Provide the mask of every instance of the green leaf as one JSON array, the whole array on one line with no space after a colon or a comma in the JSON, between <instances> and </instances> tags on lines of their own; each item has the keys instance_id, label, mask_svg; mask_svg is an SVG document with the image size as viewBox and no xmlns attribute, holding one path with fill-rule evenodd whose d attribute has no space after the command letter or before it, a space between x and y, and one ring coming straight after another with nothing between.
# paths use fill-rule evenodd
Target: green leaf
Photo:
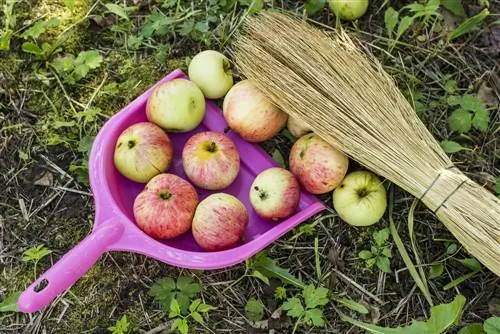
<instances>
[{"instance_id":1,"label":"green leaf","mask_svg":"<svg viewBox=\"0 0 500 334\"><path fill-rule=\"evenodd\" d=\"M263 253L258 253L250 265L253 270L257 270L267 277L274 277L280 279L284 283L293 285L300 288L304 288L305 286L303 282L291 274L288 269L283 268L278 265L276 261L268 257Z\"/></svg>"},{"instance_id":2,"label":"green leaf","mask_svg":"<svg viewBox=\"0 0 500 334\"><path fill-rule=\"evenodd\" d=\"M83 64L87 65L90 69L94 69L98 68L101 64L103 60L103 58L99 53L99 52L95 50L91 50L89 51L83 51L78 54L78 56L75 61L75 64Z\"/></svg>"},{"instance_id":3,"label":"green leaf","mask_svg":"<svg viewBox=\"0 0 500 334\"><path fill-rule=\"evenodd\" d=\"M373 267L373 264L374 266L377 260L377 257L373 257L371 258L370 258L366 260L366 264L367 268L369 268Z\"/></svg>"},{"instance_id":4,"label":"green leaf","mask_svg":"<svg viewBox=\"0 0 500 334\"><path fill-rule=\"evenodd\" d=\"M451 113L448 119L448 124L451 131L462 133L466 133L470 131L472 124L472 115L470 112L463 109L458 109Z\"/></svg>"},{"instance_id":5,"label":"green leaf","mask_svg":"<svg viewBox=\"0 0 500 334\"><path fill-rule=\"evenodd\" d=\"M365 260L373 257L374 255L371 251L367 250L364 250L359 252L358 257Z\"/></svg>"},{"instance_id":6,"label":"green leaf","mask_svg":"<svg viewBox=\"0 0 500 334\"><path fill-rule=\"evenodd\" d=\"M445 291L450 289L464 282L472 277L480 271L474 271L472 272L471 272L461 276L454 280L444 286L443 287L444 292Z\"/></svg>"},{"instance_id":7,"label":"green leaf","mask_svg":"<svg viewBox=\"0 0 500 334\"><path fill-rule=\"evenodd\" d=\"M201 324L205 323L204 322L203 318L200 313L196 312L192 312L191 315L192 318L197 322Z\"/></svg>"},{"instance_id":8,"label":"green leaf","mask_svg":"<svg viewBox=\"0 0 500 334\"><path fill-rule=\"evenodd\" d=\"M18 305L18 300L21 293L19 292L15 292L13 293L12 293L8 296L1 302L0 303L0 312L19 312Z\"/></svg>"},{"instance_id":9,"label":"green leaf","mask_svg":"<svg viewBox=\"0 0 500 334\"><path fill-rule=\"evenodd\" d=\"M488 130L489 118L489 111L485 110L486 109L483 109L476 111L472 120L472 126L476 129L482 132L486 132Z\"/></svg>"},{"instance_id":10,"label":"green leaf","mask_svg":"<svg viewBox=\"0 0 500 334\"><path fill-rule=\"evenodd\" d=\"M384 247L381 252L382 255L388 258L392 257L392 253L390 248L388 247Z\"/></svg>"},{"instance_id":11,"label":"green leaf","mask_svg":"<svg viewBox=\"0 0 500 334\"><path fill-rule=\"evenodd\" d=\"M286 288L285 288L282 286L278 286L275 291L274 294L275 298L279 300L282 300L286 298Z\"/></svg>"},{"instance_id":12,"label":"green leaf","mask_svg":"<svg viewBox=\"0 0 500 334\"><path fill-rule=\"evenodd\" d=\"M299 298L295 297L291 298L290 298L285 302L284 302L282 306L283 310L287 311L287 315L291 317L297 318L301 317L304 313L304 309L301 302Z\"/></svg>"},{"instance_id":13,"label":"green leaf","mask_svg":"<svg viewBox=\"0 0 500 334\"><path fill-rule=\"evenodd\" d=\"M286 165L285 160L282 153L277 149L275 149L272 154L272 157L274 161L278 163L278 165L284 168L286 168Z\"/></svg>"},{"instance_id":14,"label":"green leaf","mask_svg":"<svg viewBox=\"0 0 500 334\"><path fill-rule=\"evenodd\" d=\"M460 329L457 334L485 334L485 332L483 330L483 324L481 323L472 323Z\"/></svg>"},{"instance_id":15,"label":"green leaf","mask_svg":"<svg viewBox=\"0 0 500 334\"><path fill-rule=\"evenodd\" d=\"M444 8L448 10L453 14L459 17L466 17L466 13L461 0L441 0L441 4Z\"/></svg>"},{"instance_id":16,"label":"green leaf","mask_svg":"<svg viewBox=\"0 0 500 334\"><path fill-rule=\"evenodd\" d=\"M403 35L413 22L414 18L409 16L406 16L402 18L398 26L396 37L396 40L399 40L402 35Z\"/></svg>"},{"instance_id":17,"label":"green leaf","mask_svg":"<svg viewBox=\"0 0 500 334\"><path fill-rule=\"evenodd\" d=\"M180 318L175 319L172 323L171 330L172 332L176 330L174 329L177 329L179 325L179 323L183 320Z\"/></svg>"},{"instance_id":18,"label":"green leaf","mask_svg":"<svg viewBox=\"0 0 500 334\"><path fill-rule=\"evenodd\" d=\"M8 51L10 48L10 41L13 34L13 31L9 29L7 29L3 31L0 30L0 51Z\"/></svg>"},{"instance_id":19,"label":"green leaf","mask_svg":"<svg viewBox=\"0 0 500 334\"><path fill-rule=\"evenodd\" d=\"M74 10L75 6L75 0L64 0L64 4L67 8L71 10L71 11Z\"/></svg>"},{"instance_id":20,"label":"green leaf","mask_svg":"<svg viewBox=\"0 0 500 334\"><path fill-rule=\"evenodd\" d=\"M108 328L109 331L113 333L111 334L124 334L128 332L129 328L129 323L126 315L123 315L121 318L116 321L115 325Z\"/></svg>"},{"instance_id":21,"label":"green leaf","mask_svg":"<svg viewBox=\"0 0 500 334\"><path fill-rule=\"evenodd\" d=\"M201 299L197 299L193 301L192 301L189 307L189 311L192 312L196 311L200 304L201 304L202 300Z\"/></svg>"},{"instance_id":22,"label":"green leaf","mask_svg":"<svg viewBox=\"0 0 500 334\"><path fill-rule=\"evenodd\" d=\"M194 29L195 25L195 22L192 20L186 20L180 27L182 28L179 30L179 34L184 37L189 36Z\"/></svg>"},{"instance_id":23,"label":"green leaf","mask_svg":"<svg viewBox=\"0 0 500 334\"><path fill-rule=\"evenodd\" d=\"M447 93L451 94L455 92L456 92L457 89L456 82L457 81L453 80L449 79L451 80L447 80L444 85L444 89Z\"/></svg>"},{"instance_id":24,"label":"green leaf","mask_svg":"<svg viewBox=\"0 0 500 334\"><path fill-rule=\"evenodd\" d=\"M48 27L53 27L58 25L59 24L59 20L55 18L52 19L48 21L38 21L30 28L23 32L20 36L21 37L25 39L31 38L35 39L39 37L43 32L45 32Z\"/></svg>"},{"instance_id":25,"label":"green leaf","mask_svg":"<svg viewBox=\"0 0 500 334\"><path fill-rule=\"evenodd\" d=\"M454 96L452 95L447 97L447 103L451 106L459 105L463 110L478 112L476 111L484 110L484 107L480 99L477 95L467 94L465 94L461 96Z\"/></svg>"},{"instance_id":26,"label":"green leaf","mask_svg":"<svg viewBox=\"0 0 500 334\"><path fill-rule=\"evenodd\" d=\"M204 304L203 303L199 305L197 309L198 312L205 313L211 310L215 309L216 308L210 305L206 304Z\"/></svg>"},{"instance_id":27,"label":"green leaf","mask_svg":"<svg viewBox=\"0 0 500 334\"><path fill-rule=\"evenodd\" d=\"M304 317L304 321L309 325L311 325L317 327L323 327L324 325L323 311L320 309L315 308L313 309L309 309L305 311Z\"/></svg>"},{"instance_id":28,"label":"green leaf","mask_svg":"<svg viewBox=\"0 0 500 334\"><path fill-rule=\"evenodd\" d=\"M444 265L441 263L431 264L429 271L429 279L432 279L437 278L441 276L444 270Z\"/></svg>"},{"instance_id":29,"label":"green leaf","mask_svg":"<svg viewBox=\"0 0 500 334\"><path fill-rule=\"evenodd\" d=\"M451 255L455 253L457 251L458 247L456 243L452 243L448 245L446 251L447 255Z\"/></svg>"},{"instance_id":30,"label":"green leaf","mask_svg":"<svg viewBox=\"0 0 500 334\"><path fill-rule=\"evenodd\" d=\"M500 177L497 177L496 179L495 188L495 192L498 194L500 194Z\"/></svg>"},{"instance_id":31,"label":"green leaf","mask_svg":"<svg viewBox=\"0 0 500 334\"><path fill-rule=\"evenodd\" d=\"M484 321L483 328L486 333L487 334L500 334L500 317L491 317Z\"/></svg>"},{"instance_id":32,"label":"green leaf","mask_svg":"<svg viewBox=\"0 0 500 334\"><path fill-rule=\"evenodd\" d=\"M269 279L259 271L258 270L254 270L252 274L252 276L253 276L261 280L268 285L270 284L269 281Z\"/></svg>"},{"instance_id":33,"label":"green leaf","mask_svg":"<svg viewBox=\"0 0 500 334\"><path fill-rule=\"evenodd\" d=\"M376 264L378 268L384 272L389 273L393 272L392 271L390 267L390 262L389 258L383 256L379 256L378 258L377 256Z\"/></svg>"},{"instance_id":34,"label":"green leaf","mask_svg":"<svg viewBox=\"0 0 500 334\"><path fill-rule=\"evenodd\" d=\"M52 253L52 251L47 248L42 244L41 244L37 246L29 249L24 252L23 253L22 261L27 262L34 261L32 262L37 262L44 258L46 256Z\"/></svg>"},{"instance_id":35,"label":"green leaf","mask_svg":"<svg viewBox=\"0 0 500 334\"><path fill-rule=\"evenodd\" d=\"M170 303L170 309L169 318L173 318L179 316L181 313L180 306L177 300L176 299L172 299Z\"/></svg>"},{"instance_id":36,"label":"green leaf","mask_svg":"<svg viewBox=\"0 0 500 334\"><path fill-rule=\"evenodd\" d=\"M70 55L66 55L68 56L58 57L51 62L50 65L55 69L58 74L64 76L68 73L72 71L74 67L74 56Z\"/></svg>"},{"instance_id":37,"label":"green leaf","mask_svg":"<svg viewBox=\"0 0 500 334\"><path fill-rule=\"evenodd\" d=\"M170 302L173 296L175 288L175 283L173 279L169 278L164 278L156 281L151 287L149 291L149 294L166 309L170 307Z\"/></svg>"},{"instance_id":38,"label":"green leaf","mask_svg":"<svg viewBox=\"0 0 500 334\"><path fill-rule=\"evenodd\" d=\"M463 265L469 269L473 271L480 271L482 268L482 266L480 262L474 258L465 258L467 259L457 260Z\"/></svg>"},{"instance_id":39,"label":"green leaf","mask_svg":"<svg viewBox=\"0 0 500 334\"><path fill-rule=\"evenodd\" d=\"M107 3L109 4L104 4L105 8L106 7L108 12L112 13L128 21L129 19L129 17L127 13L123 7L119 5L111 3Z\"/></svg>"},{"instance_id":40,"label":"green leaf","mask_svg":"<svg viewBox=\"0 0 500 334\"><path fill-rule=\"evenodd\" d=\"M474 16L469 18L462 23L449 33L448 37L448 41L451 41L465 34L475 30L479 28L479 27L486 17L488 17L489 13L488 9L484 8L481 12Z\"/></svg>"},{"instance_id":41,"label":"green leaf","mask_svg":"<svg viewBox=\"0 0 500 334\"><path fill-rule=\"evenodd\" d=\"M461 295L457 295L453 301L447 304L441 304L431 308L431 317L426 321L421 321L413 320L411 325L406 327L386 328L363 322L356 320L337 310L342 320L364 329L368 332L382 334L439 334L444 332L453 325L458 323L460 319L464 305L466 301L465 297Z\"/></svg>"},{"instance_id":42,"label":"green leaf","mask_svg":"<svg viewBox=\"0 0 500 334\"><path fill-rule=\"evenodd\" d=\"M253 14L261 10L263 10L262 9L264 5L264 0L239 0L239 2L241 5L248 6L248 14Z\"/></svg>"},{"instance_id":43,"label":"green leaf","mask_svg":"<svg viewBox=\"0 0 500 334\"><path fill-rule=\"evenodd\" d=\"M307 308L310 309L320 306L326 305L328 302L328 295L329 291L327 288L321 287L315 288L313 284L309 284L303 291L303 294L305 303Z\"/></svg>"},{"instance_id":44,"label":"green leaf","mask_svg":"<svg viewBox=\"0 0 500 334\"><path fill-rule=\"evenodd\" d=\"M195 30L201 32L201 33L205 33L209 31L209 26L207 22L200 22L196 24L194 28Z\"/></svg>"},{"instance_id":45,"label":"green leaf","mask_svg":"<svg viewBox=\"0 0 500 334\"><path fill-rule=\"evenodd\" d=\"M385 12L384 16L384 20L387 33L388 37L391 38L394 30L398 22L399 17L399 13L391 7L389 7Z\"/></svg>"},{"instance_id":46,"label":"green leaf","mask_svg":"<svg viewBox=\"0 0 500 334\"><path fill-rule=\"evenodd\" d=\"M94 137L88 136L84 136L79 142L78 148L78 152L85 153L89 153L91 149L93 143Z\"/></svg>"},{"instance_id":47,"label":"green leaf","mask_svg":"<svg viewBox=\"0 0 500 334\"><path fill-rule=\"evenodd\" d=\"M248 319L254 322L262 320L262 319L264 315L264 306L261 301L254 298L250 298L247 302L245 306L245 314Z\"/></svg>"},{"instance_id":48,"label":"green leaf","mask_svg":"<svg viewBox=\"0 0 500 334\"><path fill-rule=\"evenodd\" d=\"M197 283L195 283L193 279L188 277L179 277L176 284L177 288L181 291L181 293L191 298L197 294L201 291L200 285Z\"/></svg>"},{"instance_id":49,"label":"green leaf","mask_svg":"<svg viewBox=\"0 0 500 334\"><path fill-rule=\"evenodd\" d=\"M368 314L369 312L367 308L362 304L355 301L349 298L343 297L342 298L332 297L332 299L346 307L361 314Z\"/></svg>"},{"instance_id":50,"label":"green leaf","mask_svg":"<svg viewBox=\"0 0 500 334\"><path fill-rule=\"evenodd\" d=\"M444 152L451 154L452 153L456 153L464 150L468 150L468 148L464 147L458 143L457 143L453 141L443 140L445 141L441 141L440 144Z\"/></svg>"},{"instance_id":51,"label":"green leaf","mask_svg":"<svg viewBox=\"0 0 500 334\"><path fill-rule=\"evenodd\" d=\"M318 12L324 8L326 1L327 0L307 0L305 4L304 5L307 15L312 15Z\"/></svg>"},{"instance_id":52,"label":"green leaf","mask_svg":"<svg viewBox=\"0 0 500 334\"><path fill-rule=\"evenodd\" d=\"M166 35L168 31L174 20L171 18L166 16L162 13L158 11L154 11L147 19L141 28L141 33L140 31L141 36L148 38L152 36L162 36ZM194 28L194 21L193 26Z\"/></svg>"},{"instance_id":53,"label":"green leaf","mask_svg":"<svg viewBox=\"0 0 500 334\"><path fill-rule=\"evenodd\" d=\"M390 231L389 228L385 228L383 229L382 229L373 233L373 238L377 246L383 246L387 240L388 240L390 235Z\"/></svg>"},{"instance_id":54,"label":"green leaf","mask_svg":"<svg viewBox=\"0 0 500 334\"><path fill-rule=\"evenodd\" d=\"M43 50L36 44L32 42L24 42L22 45L22 49L24 52L33 54L38 56L43 55Z\"/></svg>"},{"instance_id":55,"label":"green leaf","mask_svg":"<svg viewBox=\"0 0 500 334\"><path fill-rule=\"evenodd\" d=\"M181 334L188 334L188 328L189 330L187 319L181 319L177 325L177 328Z\"/></svg>"}]
</instances>

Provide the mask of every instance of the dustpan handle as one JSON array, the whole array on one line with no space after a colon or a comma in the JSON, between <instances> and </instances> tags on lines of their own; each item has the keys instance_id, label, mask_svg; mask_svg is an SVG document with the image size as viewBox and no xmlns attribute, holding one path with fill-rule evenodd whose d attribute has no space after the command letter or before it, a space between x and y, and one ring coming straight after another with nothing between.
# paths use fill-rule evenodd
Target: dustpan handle
<instances>
[{"instance_id":1,"label":"dustpan handle","mask_svg":"<svg viewBox=\"0 0 500 334\"><path fill-rule=\"evenodd\" d=\"M56 298L58 294L69 288L90 269L111 244L118 240L122 234L124 228L122 224L110 218L77 245L67 253L57 262L26 289L20 296L18 303L19 311L26 313L36 312L49 304Z\"/></svg>"}]
</instances>

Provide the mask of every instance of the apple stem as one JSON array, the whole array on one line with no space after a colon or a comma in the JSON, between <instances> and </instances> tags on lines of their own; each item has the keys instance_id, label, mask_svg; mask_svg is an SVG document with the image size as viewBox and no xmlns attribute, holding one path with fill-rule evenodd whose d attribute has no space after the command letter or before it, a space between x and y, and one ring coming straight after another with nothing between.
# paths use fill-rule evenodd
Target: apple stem
<instances>
[{"instance_id":1,"label":"apple stem","mask_svg":"<svg viewBox=\"0 0 500 334\"><path fill-rule=\"evenodd\" d=\"M129 140L128 143L128 147L129 149L133 148L136 144L134 140Z\"/></svg>"},{"instance_id":2,"label":"apple stem","mask_svg":"<svg viewBox=\"0 0 500 334\"><path fill-rule=\"evenodd\" d=\"M214 152L216 151L216 143L212 141L209 145L207 149L208 151L213 153Z\"/></svg>"}]
</instances>

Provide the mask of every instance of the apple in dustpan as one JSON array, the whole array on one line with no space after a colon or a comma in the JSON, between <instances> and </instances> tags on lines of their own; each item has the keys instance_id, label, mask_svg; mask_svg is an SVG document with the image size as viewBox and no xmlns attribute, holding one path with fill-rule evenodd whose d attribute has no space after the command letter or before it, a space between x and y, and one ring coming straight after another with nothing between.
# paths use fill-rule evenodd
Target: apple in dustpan
<instances>
[{"instance_id":1,"label":"apple in dustpan","mask_svg":"<svg viewBox=\"0 0 500 334\"><path fill-rule=\"evenodd\" d=\"M29 313L42 309L85 274L106 251L129 251L145 255L174 266L186 268L207 270L228 267L244 261L257 253L299 224L324 209L325 205L314 196L305 192L301 192L298 206L294 213L286 218L275 221L260 218L250 204L249 196L250 188L256 176L265 170L278 165L260 146L245 141L232 131L227 133L240 154L240 170L233 182L225 189L212 191L195 187L200 201L216 192L223 192L238 198L248 211L248 223L239 241L229 249L214 251L205 250L197 244L190 230L177 237L169 239L156 239L142 231L135 222L133 210L134 202L139 193L145 189L145 183L135 182L125 177L118 171L113 162L113 154L119 135L134 123L147 122L146 107L148 98L154 88L162 83L178 78L188 79L182 71L176 70L165 77L106 122L96 137L91 151L89 165L89 176L95 204L95 218L92 232L44 273L21 294L18 304L21 312ZM223 133L227 125L221 111L213 101L206 99L205 114L200 124L191 131L174 133L167 132L173 148L173 156L169 168L164 173L174 174L189 182L182 165L182 150L187 140L197 133L211 131Z\"/></svg>"}]
</instances>

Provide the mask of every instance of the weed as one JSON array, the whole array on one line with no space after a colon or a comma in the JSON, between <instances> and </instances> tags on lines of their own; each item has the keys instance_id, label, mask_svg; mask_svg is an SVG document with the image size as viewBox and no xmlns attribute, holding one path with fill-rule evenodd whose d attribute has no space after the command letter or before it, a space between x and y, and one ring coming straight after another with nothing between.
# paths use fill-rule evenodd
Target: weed
<instances>
[{"instance_id":1,"label":"weed","mask_svg":"<svg viewBox=\"0 0 500 334\"><path fill-rule=\"evenodd\" d=\"M254 322L262 320L262 319L264 315L264 306L262 302L261 301L254 298L250 298L247 302L244 309L245 310L245 314L246 316L249 320Z\"/></svg>"},{"instance_id":2,"label":"weed","mask_svg":"<svg viewBox=\"0 0 500 334\"><path fill-rule=\"evenodd\" d=\"M13 12L14 6L18 0L6 0L3 6L4 28L0 32L0 51L6 51L10 49L10 40L14 33L13 29L15 28L16 22L16 17Z\"/></svg>"},{"instance_id":3,"label":"weed","mask_svg":"<svg viewBox=\"0 0 500 334\"><path fill-rule=\"evenodd\" d=\"M179 277L176 281L168 277L156 281L150 288L150 294L164 309L170 309L171 301L175 299L180 308L180 313L184 314L187 312L192 299L201 291L199 284L195 283L192 278L186 277Z\"/></svg>"},{"instance_id":4,"label":"weed","mask_svg":"<svg viewBox=\"0 0 500 334\"><path fill-rule=\"evenodd\" d=\"M106 328L113 334L125 334L129 332L129 328L130 324L129 323L126 315L124 315L118 319L113 326Z\"/></svg>"},{"instance_id":5,"label":"weed","mask_svg":"<svg viewBox=\"0 0 500 334\"><path fill-rule=\"evenodd\" d=\"M377 231L373 233L373 238L374 242L372 245L370 250L364 250L360 251L358 255L360 259L365 260L367 268L371 268L376 264L379 269L387 273L391 273L392 271L390 267L390 258L392 257L392 253L388 241L390 234L389 228L384 228L384 229Z\"/></svg>"},{"instance_id":6,"label":"weed","mask_svg":"<svg viewBox=\"0 0 500 334\"><path fill-rule=\"evenodd\" d=\"M173 320L171 328L172 331L176 330L182 334L187 334L189 330L189 324L191 319L200 324L204 324L203 316L201 315L205 314L211 310L216 309L213 306L202 303L201 299L197 299L191 302L189 306L188 312L186 312L184 316L177 299L172 299L170 306L169 318Z\"/></svg>"},{"instance_id":7,"label":"weed","mask_svg":"<svg viewBox=\"0 0 500 334\"><path fill-rule=\"evenodd\" d=\"M99 68L104 58L95 50L88 51L81 51L76 58L72 55L67 55L63 57L59 57L50 63L60 77L62 77L64 83L70 84L74 84L87 76L91 70Z\"/></svg>"},{"instance_id":8,"label":"weed","mask_svg":"<svg viewBox=\"0 0 500 334\"><path fill-rule=\"evenodd\" d=\"M287 315L297 319L293 332L294 334L300 324L305 324L309 326L322 327L324 326L323 308L329 301L329 290L322 287L315 287L314 285L310 284L303 289L302 294L291 298L284 302L282 306L283 310L287 311Z\"/></svg>"}]
</instances>

